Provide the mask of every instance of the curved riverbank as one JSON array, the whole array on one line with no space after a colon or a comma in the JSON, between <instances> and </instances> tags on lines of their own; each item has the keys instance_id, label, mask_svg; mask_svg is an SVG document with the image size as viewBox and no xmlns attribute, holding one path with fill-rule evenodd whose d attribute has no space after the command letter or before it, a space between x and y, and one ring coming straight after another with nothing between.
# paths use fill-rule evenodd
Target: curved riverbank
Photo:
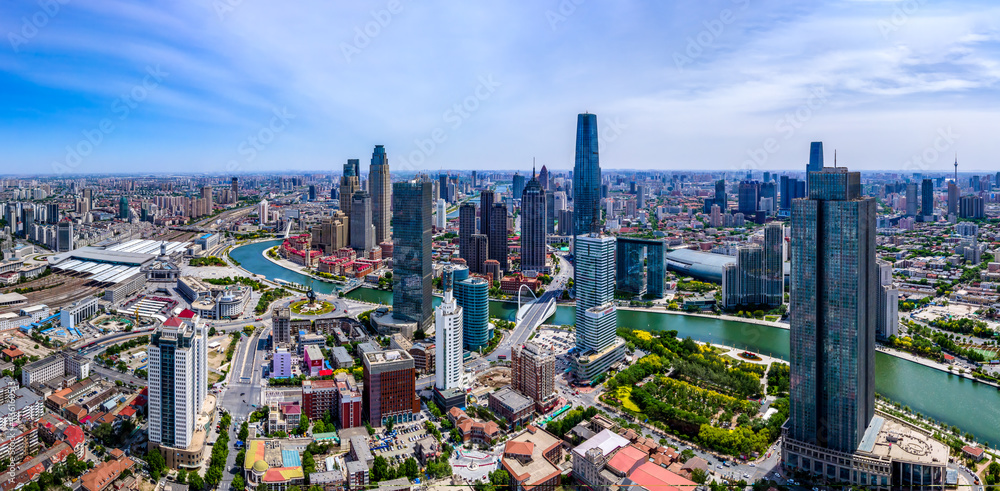
<instances>
[{"instance_id":1,"label":"curved riverbank","mask_svg":"<svg viewBox=\"0 0 1000 491\"><path fill-rule=\"evenodd\" d=\"M988 385L914 361L889 354L879 350L876 354L876 390L888 398L908 406L913 410L972 433L982 440L993 442L1000 441L1000 391ZM618 314L618 326L649 331L675 330L681 338L689 336L698 341L729 346L785 360L789 359L789 329L767 323L751 323L742 318L728 319L719 316L685 315L675 312L623 308ZM248 272L264 275L270 279L281 279L311 286L319 293L333 293L334 285L317 281L298 272L279 267L261 256L261 249L280 242L273 240L235 248L230 253ZM350 292L346 297L381 304L391 304L391 292L361 289ZM572 325L575 321L575 307L559 304L554 315L543 322L548 325ZM517 305L490 301L490 317L509 319ZM435 306L441 299L434 297Z\"/></svg>"},{"instance_id":2,"label":"curved riverbank","mask_svg":"<svg viewBox=\"0 0 1000 491\"><path fill-rule=\"evenodd\" d=\"M719 315L698 313L694 313L678 311L662 310L654 308L642 307L618 307L618 310L640 311L652 313L663 314L680 315L713 319L719 319L733 322L737 322L767 326L787 330L791 327L786 323L768 321L756 319L752 319L728 315Z\"/></svg>"}]
</instances>

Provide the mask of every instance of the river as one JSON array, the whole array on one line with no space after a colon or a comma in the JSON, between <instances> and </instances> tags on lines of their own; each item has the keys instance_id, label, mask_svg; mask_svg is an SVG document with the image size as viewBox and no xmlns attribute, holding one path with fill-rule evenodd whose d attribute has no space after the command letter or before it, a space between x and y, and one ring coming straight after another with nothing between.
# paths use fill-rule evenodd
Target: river
<instances>
[{"instance_id":1,"label":"river","mask_svg":"<svg viewBox=\"0 0 1000 491\"><path fill-rule=\"evenodd\" d=\"M1000 444L1000 392L992 387L883 353L876 353L876 390L888 398L909 406L913 410L958 427L977 436L982 441ZM715 343L739 347L788 360L790 331L768 326L704 317L687 316L645 311L618 311L618 325L651 331L676 330L681 337L689 336L698 341ZM262 251L279 243L279 241L267 241L236 248L230 254L247 270L271 279L281 279L311 286L318 292L331 293L336 291L335 285L314 280L307 276L281 267L262 257ZM391 304L391 292L360 288L346 295L350 298L385 304ZM574 323L575 307L562 305L545 323L560 325ZM491 317L511 319L516 309L516 303L490 302ZM434 297L435 306L440 303L440 298Z\"/></svg>"}]
</instances>

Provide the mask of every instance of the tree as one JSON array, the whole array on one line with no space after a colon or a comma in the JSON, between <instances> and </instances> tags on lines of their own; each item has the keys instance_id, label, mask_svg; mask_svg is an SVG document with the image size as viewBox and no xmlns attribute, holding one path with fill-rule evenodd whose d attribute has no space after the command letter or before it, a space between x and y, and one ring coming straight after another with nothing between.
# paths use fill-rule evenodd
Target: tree
<instances>
[{"instance_id":1,"label":"tree","mask_svg":"<svg viewBox=\"0 0 1000 491\"><path fill-rule=\"evenodd\" d=\"M210 337L211 336L215 336L217 333L217 331L215 327L214 326L210 328L208 333Z\"/></svg>"},{"instance_id":2,"label":"tree","mask_svg":"<svg viewBox=\"0 0 1000 491\"><path fill-rule=\"evenodd\" d=\"M241 441L245 441L247 440L249 435L248 428L248 424L247 422L243 422L240 429L238 433L238 439Z\"/></svg>"},{"instance_id":3,"label":"tree","mask_svg":"<svg viewBox=\"0 0 1000 491\"><path fill-rule=\"evenodd\" d=\"M299 426L300 434L305 435L308 430L310 421L307 414L303 413L300 417L300 421Z\"/></svg>"},{"instance_id":4,"label":"tree","mask_svg":"<svg viewBox=\"0 0 1000 491\"><path fill-rule=\"evenodd\" d=\"M204 489L205 485L204 479L196 472L193 472L189 474L187 481L189 486L193 490L199 490Z\"/></svg>"},{"instance_id":5,"label":"tree","mask_svg":"<svg viewBox=\"0 0 1000 491\"><path fill-rule=\"evenodd\" d=\"M164 458L158 449L153 448L147 455L146 460L151 470L156 472L158 476L166 467Z\"/></svg>"},{"instance_id":6,"label":"tree","mask_svg":"<svg viewBox=\"0 0 1000 491\"><path fill-rule=\"evenodd\" d=\"M375 431L371 424L369 422L365 422L365 426L370 437L371 436L375 434Z\"/></svg>"},{"instance_id":7,"label":"tree","mask_svg":"<svg viewBox=\"0 0 1000 491\"><path fill-rule=\"evenodd\" d=\"M386 432L392 432L394 425L394 420L390 419L386 421L385 426Z\"/></svg>"},{"instance_id":8,"label":"tree","mask_svg":"<svg viewBox=\"0 0 1000 491\"><path fill-rule=\"evenodd\" d=\"M704 484L707 480L707 475L704 469L696 468L691 471L691 480L699 484Z\"/></svg>"},{"instance_id":9,"label":"tree","mask_svg":"<svg viewBox=\"0 0 1000 491\"><path fill-rule=\"evenodd\" d=\"M416 460L412 457L408 457L404 462L401 467L401 471L406 477L412 481L419 476L419 467Z\"/></svg>"},{"instance_id":10,"label":"tree","mask_svg":"<svg viewBox=\"0 0 1000 491\"><path fill-rule=\"evenodd\" d=\"M241 475L237 474L234 478L231 484L230 488L236 490L241 490L246 487L244 479Z\"/></svg>"},{"instance_id":11,"label":"tree","mask_svg":"<svg viewBox=\"0 0 1000 491\"><path fill-rule=\"evenodd\" d=\"M183 469L182 469L178 471L176 479L178 483L182 484L186 484L187 472Z\"/></svg>"},{"instance_id":12,"label":"tree","mask_svg":"<svg viewBox=\"0 0 1000 491\"><path fill-rule=\"evenodd\" d=\"M389 466L388 461L381 455L375 457L372 467L371 476L373 483L394 478L392 470Z\"/></svg>"}]
</instances>

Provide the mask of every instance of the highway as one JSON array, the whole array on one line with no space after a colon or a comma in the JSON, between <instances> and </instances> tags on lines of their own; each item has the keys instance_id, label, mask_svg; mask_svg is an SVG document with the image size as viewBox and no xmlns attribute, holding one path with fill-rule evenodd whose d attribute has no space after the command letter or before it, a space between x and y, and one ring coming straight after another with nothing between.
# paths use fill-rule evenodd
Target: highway
<instances>
[{"instance_id":1,"label":"highway","mask_svg":"<svg viewBox=\"0 0 1000 491\"><path fill-rule=\"evenodd\" d=\"M269 325L257 330L250 336L242 336L230 365L228 384L219 395L219 407L229 412L232 418L233 425L230 431L229 452L222 480L219 485L219 490L228 491L236 474L242 472L242 463L236 462L236 455L239 451L235 446L240 424L255 410L254 406L261 405L264 388L261 367L264 361L265 349L270 330Z\"/></svg>"}]
</instances>

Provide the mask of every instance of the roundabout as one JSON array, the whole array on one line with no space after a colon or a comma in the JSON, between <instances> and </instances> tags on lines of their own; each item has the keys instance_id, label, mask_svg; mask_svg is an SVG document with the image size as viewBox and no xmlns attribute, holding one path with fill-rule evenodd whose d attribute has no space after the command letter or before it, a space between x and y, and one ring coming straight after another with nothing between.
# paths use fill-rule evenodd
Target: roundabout
<instances>
[{"instance_id":1,"label":"roundabout","mask_svg":"<svg viewBox=\"0 0 1000 491\"><path fill-rule=\"evenodd\" d=\"M329 313L335 311L335 306L330 302L323 300L312 302L308 300L301 300L290 304L290 308L293 313L301 315L320 315Z\"/></svg>"}]
</instances>

